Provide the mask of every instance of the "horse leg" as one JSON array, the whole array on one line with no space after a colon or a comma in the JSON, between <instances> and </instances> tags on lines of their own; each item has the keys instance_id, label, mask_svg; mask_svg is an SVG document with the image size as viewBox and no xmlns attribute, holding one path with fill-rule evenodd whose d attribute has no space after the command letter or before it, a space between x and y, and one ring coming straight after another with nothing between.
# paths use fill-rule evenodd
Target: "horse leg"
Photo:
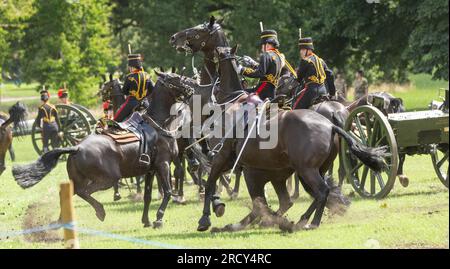
<instances>
[{"instance_id":1,"label":"horse leg","mask_svg":"<svg viewBox=\"0 0 450 269\"><path fill-rule=\"evenodd\" d=\"M407 176L403 173L403 166L405 161L406 155L407 154L399 154L399 164L397 174L400 182L402 186L406 188L409 184L409 180Z\"/></svg>"},{"instance_id":2,"label":"horse leg","mask_svg":"<svg viewBox=\"0 0 450 269\"><path fill-rule=\"evenodd\" d=\"M14 151L12 143L11 143L9 147L9 152L12 163L13 162L15 161L15 151Z\"/></svg>"},{"instance_id":3,"label":"horse leg","mask_svg":"<svg viewBox=\"0 0 450 269\"><path fill-rule=\"evenodd\" d=\"M151 199L152 191L152 187L155 171L151 171L145 175L144 184L144 206L142 218L142 222L144 225L144 227L149 227L151 226L148 215Z\"/></svg>"},{"instance_id":4,"label":"horse leg","mask_svg":"<svg viewBox=\"0 0 450 269\"><path fill-rule=\"evenodd\" d=\"M164 216L165 211L169 201L172 194L171 191L171 187L170 183L171 179L170 174L170 163L169 161L165 161L158 164L157 167L156 172L157 170L157 175L160 179L163 191L163 198L160 206L157 212L156 219L157 220L153 222L153 228L158 228L162 227L163 223L162 220Z\"/></svg>"},{"instance_id":5,"label":"horse leg","mask_svg":"<svg viewBox=\"0 0 450 269\"><path fill-rule=\"evenodd\" d=\"M253 207L251 212L246 216L238 223L234 224L229 224L220 229L215 227L211 229L211 232L234 232L243 230L249 225L257 220L259 216L257 208L261 208L261 204L267 204L265 197L264 191L264 187L268 180L262 180L264 175L261 171L244 169L244 175L248 191L250 195L253 202Z\"/></svg>"},{"instance_id":6,"label":"horse leg","mask_svg":"<svg viewBox=\"0 0 450 269\"><path fill-rule=\"evenodd\" d=\"M290 198L286 185L286 180L274 180L273 179L272 184L278 197L279 203L279 209L275 213L281 216L289 210L293 205L293 203Z\"/></svg>"},{"instance_id":7,"label":"horse leg","mask_svg":"<svg viewBox=\"0 0 450 269\"><path fill-rule=\"evenodd\" d=\"M297 173L295 173L294 176L294 192L292 196L291 197L292 200L295 200L299 198L299 181L300 183L299 177Z\"/></svg>"},{"instance_id":8,"label":"horse leg","mask_svg":"<svg viewBox=\"0 0 450 269\"><path fill-rule=\"evenodd\" d=\"M136 179L136 190L138 194L141 194L142 192L141 186L142 176L137 176Z\"/></svg>"},{"instance_id":9,"label":"horse leg","mask_svg":"<svg viewBox=\"0 0 450 269\"><path fill-rule=\"evenodd\" d=\"M116 182L116 184L115 182L113 186L114 190L114 194L113 199L115 201L119 201L121 198L121 194L120 196L118 182Z\"/></svg>"},{"instance_id":10,"label":"horse leg","mask_svg":"<svg viewBox=\"0 0 450 269\"><path fill-rule=\"evenodd\" d=\"M339 161L338 176L339 180L338 187L342 187L343 184L346 177L346 173L344 165L343 160L342 152L340 150L338 154Z\"/></svg>"},{"instance_id":11,"label":"horse leg","mask_svg":"<svg viewBox=\"0 0 450 269\"><path fill-rule=\"evenodd\" d=\"M304 169L301 173L301 177L302 183L305 187L305 190L313 196L314 200L306 212L301 217L299 221L296 226L300 228L313 229L319 227L320 223L327 200L329 192L329 188L325 182L325 181L317 169ZM311 223L311 225L307 225L303 226L303 224L307 223L311 215L315 210L315 214Z\"/></svg>"},{"instance_id":12,"label":"horse leg","mask_svg":"<svg viewBox=\"0 0 450 269\"><path fill-rule=\"evenodd\" d=\"M197 174L198 179L198 183L199 189L198 187L199 196L199 200L204 201L205 195L205 190L204 181L202 177L203 175L203 167L199 167Z\"/></svg>"},{"instance_id":13,"label":"horse leg","mask_svg":"<svg viewBox=\"0 0 450 269\"><path fill-rule=\"evenodd\" d=\"M224 146L220 152L214 157L212 167L206 183L204 204L203 213L198 223L197 231L206 231L211 225L210 217L211 213L211 204L213 205L214 211L217 217L221 217L225 211L225 204L220 201L219 197L214 195L217 181L225 169L228 163L227 160L231 154L230 153L231 150L225 146Z\"/></svg>"},{"instance_id":14,"label":"horse leg","mask_svg":"<svg viewBox=\"0 0 450 269\"><path fill-rule=\"evenodd\" d=\"M234 188L232 192L231 199L234 200L238 198L240 184L240 180L242 175L242 166L237 166L235 172L235 183Z\"/></svg>"},{"instance_id":15,"label":"horse leg","mask_svg":"<svg viewBox=\"0 0 450 269\"><path fill-rule=\"evenodd\" d=\"M175 167L174 174L175 177L177 182L176 183L176 189L178 189L177 198L173 200L175 201L173 202L180 204L185 204L186 202L184 195L183 189L185 178L185 160L183 156L182 156L178 159L174 160Z\"/></svg>"}]
</instances>

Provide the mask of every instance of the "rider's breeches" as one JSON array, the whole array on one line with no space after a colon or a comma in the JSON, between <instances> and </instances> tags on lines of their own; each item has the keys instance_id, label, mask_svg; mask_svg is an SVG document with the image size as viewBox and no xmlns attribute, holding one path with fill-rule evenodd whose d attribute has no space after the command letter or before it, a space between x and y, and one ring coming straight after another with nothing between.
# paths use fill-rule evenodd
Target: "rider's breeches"
<instances>
[{"instance_id":1,"label":"rider's breeches","mask_svg":"<svg viewBox=\"0 0 450 269\"><path fill-rule=\"evenodd\" d=\"M130 95L118 110L115 115L114 118L115 121L120 122L124 121L128 116L132 114L133 110L139 105L139 101L134 97Z\"/></svg>"},{"instance_id":2,"label":"rider's breeches","mask_svg":"<svg viewBox=\"0 0 450 269\"><path fill-rule=\"evenodd\" d=\"M252 89L249 89L248 92L252 93L256 93L261 99L262 100L266 100L264 99L269 98L270 100L274 99L275 95L275 89L274 85L268 82L263 82L259 84L258 85L258 86Z\"/></svg>"},{"instance_id":3,"label":"rider's breeches","mask_svg":"<svg viewBox=\"0 0 450 269\"><path fill-rule=\"evenodd\" d=\"M310 83L312 84L307 85L298 95L293 106L293 109L308 109L313 103L316 99L323 95L326 95L327 93L326 87L324 85L320 85L314 84Z\"/></svg>"}]
</instances>

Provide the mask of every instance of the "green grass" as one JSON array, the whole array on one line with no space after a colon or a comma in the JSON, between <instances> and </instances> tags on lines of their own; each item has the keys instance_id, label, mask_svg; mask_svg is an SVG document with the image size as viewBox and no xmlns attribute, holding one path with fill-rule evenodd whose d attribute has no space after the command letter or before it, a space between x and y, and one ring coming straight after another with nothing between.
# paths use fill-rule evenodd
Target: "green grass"
<instances>
[{"instance_id":1,"label":"green grass","mask_svg":"<svg viewBox=\"0 0 450 269\"><path fill-rule=\"evenodd\" d=\"M428 106L432 100L437 100L442 101L440 96L444 97L444 93L441 88L448 89L449 86L448 81L440 80L432 80L430 75L422 74L418 74L414 75L409 75L410 85L403 87L399 90L395 90L395 87L388 87L388 91L396 97L402 98L405 106L408 111L421 110L428 109ZM374 85L373 89L375 90L378 88Z\"/></svg>"},{"instance_id":2,"label":"green grass","mask_svg":"<svg viewBox=\"0 0 450 269\"><path fill-rule=\"evenodd\" d=\"M241 232L220 234L202 233L196 232L197 222L201 215L203 205L198 201L196 186L186 186L185 191L188 204L183 206L170 203L166 212L163 229L144 228L140 222L143 207L142 202L134 202L126 197L129 193L127 188L121 188L123 199L118 202L112 202L113 190L96 193L94 196L105 205L106 219L103 223L97 220L93 209L79 197L75 197L75 208L79 227L103 231L120 235L192 248L369 248L368 242L376 240L381 248L449 248L449 192L436 177L429 155L406 157L405 172L410 177L410 185L405 189L397 182L388 197L382 200L364 200L358 197L353 197L351 206L346 215L332 217L326 214L319 229L312 231L300 231L293 234L284 234L274 228L265 229L253 227ZM30 189L23 190L15 183L11 173L11 161L7 159L8 169L0 176L0 248L63 248L62 242L32 241L23 236L6 238L1 236L4 232L18 231L30 227L29 222L35 226L47 224L58 218L59 210L58 184L68 178L64 162L61 162L42 182ZM442 87L448 87L446 82L432 82L428 76L416 75L411 77L413 83L411 89L393 94L404 99L407 109L425 109L430 101L437 98L437 90ZM240 197L235 201L230 201L224 192L223 199L226 203L226 214L221 218L212 217L213 226L220 227L230 223L236 223L249 212L250 200L244 183L242 183ZM81 248L147 248L152 246L133 243L93 235L79 234ZM30 163L37 158L29 136L14 141L18 164ZM312 200L302 189L301 197L287 213L289 219L297 221ZM269 202L274 209L278 206L274 190L269 187ZM153 221L160 201L153 199L151 206L150 216ZM351 186L345 184L344 191L347 195L352 193ZM29 206L39 204L28 211L34 214L26 214ZM58 231L53 234L61 238L62 232Z\"/></svg>"},{"instance_id":3,"label":"green grass","mask_svg":"<svg viewBox=\"0 0 450 269\"><path fill-rule=\"evenodd\" d=\"M24 84L20 86L20 87L12 83L7 83L2 85L4 86L0 88L0 93L2 98L22 97L37 96L39 95L38 90L37 92L38 84L39 83ZM52 93L56 91L51 91L51 93Z\"/></svg>"},{"instance_id":4,"label":"green grass","mask_svg":"<svg viewBox=\"0 0 450 269\"><path fill-rule=\"evenodd\" d=\"M137 238L192 248L368 248L368 240L378 240L380 248L449 248L449 192L436 177L429 156L407 157L405 170L410 179L410 187L404 188L397 183L388 198L379 201L361 199L355 196L346 215L337 217L324 216L320 229L312 231L300 231L293 234L284 234L275 228L264 229L257 227L252 227L245 231L234 233L215 234L196 232L197 221L201 215L203 205L198 202L195 186L185 186L188 204L183 206L170 203L167 209L163 229L143 228L140 222L143 202L135 202L126 198L129 192L126 187L121 189L123 199L118 202L112 202L113 190L96 193L95 197L104 204L107 215L103 223L96 219L93 209L79 197L75 197L75 206L78 224L81 227ZM23 190L14 182L10 169L11 162L7 161L8 170L1 176L0 201L0 232L17 231L29 226L23 224L29 216L25 214L29 205L40 204L31 222L35 225L43 225L57 219L59 210L58 183L67 179L65 163L61 162L43 181L31 189ZM245 186L242 186L239 200L231 201L223 194L226 204L226 215L221 218L212 217L213 226L221 226L237 222L249 212L250 201ZM121 241L104 237L80 234L81 248L147 248L151 246ZM22 236L8 238L0 237L0 248L62 248L62 242L31 242ZM27 163L36 159L37 155L33 152L29 136L14 142L19 163ZM312 200L301 190L301 197L288 212L287 217L296 222ZM277 208L277 201L273 189L269 187L269 201L273 208ZM150 217L153 221L160 202L154 199L151 205ZM351 193L351 186L345 185L344 190L346 194ZM54 233L60 237L63 233L59 231Z\"/></svg>"}]
</instances>

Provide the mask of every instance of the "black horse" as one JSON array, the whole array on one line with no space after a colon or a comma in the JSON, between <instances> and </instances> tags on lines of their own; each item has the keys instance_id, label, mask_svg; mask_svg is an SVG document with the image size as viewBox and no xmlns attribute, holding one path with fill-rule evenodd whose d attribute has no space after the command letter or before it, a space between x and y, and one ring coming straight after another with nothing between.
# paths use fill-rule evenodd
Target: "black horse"
<instances>
[{"instance_id":1,"label":"black horse","mask_svg":"<svg viewBox=\"0 0 450 269\"><path fill-rule=\"evenodd\" d=\"M6 114L0 113L0 176L6 168L5 165L5 156L7 151L9 150L11 155L11 159L14 160L14 152L12 149L13 134L12 130L14 129L17 135L24 134L25 122L27 114L27 110L25 105L19 102L18 102L9 109L9 118ZM11 128L10 124L13 124L13 128Z\"/></svg>"},{"instance_id":2,"label":"black horse","mask_svg":"<svg viewBox=\"0 0 450 269\"><path fill-rule=\"evenodd\" d=\"M200 107L212 102L210 98L215 83L218 76L218 66L216 48L221 47L229 46L227 39L221 25L221 20L216 20L214 16L211 16L209 22L205 22L199 25L178 32L171 36L169 42L177 51L182 52L192 53L193 55L198 52L203 52L203 65L200 74L200 84L198 88L203 89L195 93L201 96ZM221 176L220 182L224 185L231 197L233 199L237 198L239 192L240 180L242 172L242 167L237 167L235 171L236 179L233 190L229 187L228 182L229 179ZM202 147L203 154L207 154L210 148L214 147L214 145L207 146L206 140L203 140L199 143ZM201 120L202 123L209 117L206 115L202 115ZM198 157L199 152L197 152Z\"/></svg>"},{"instance_id":3,"label":"black horse","mask_svg":"<svg viewBox=\"0 0 450 269\"><path fill-rule=\"evenodd\" d=\"M376 172L380 171L385 168L384 158L385 154L385 148L368 148L358 143L341 128L333 124L323 116L311 110L278 111L276 116L264 121L263 126L278 126L277 133L278 141L273 149L261 149L259 144L265 140L259 136L249 139L244 149L245 138L224 138L222 149L213 157L211 172L207 181L203 214L199 222L198 231L206 231L211 225L210 217L211 204L217 216L222 216L224 212L224 205L217 197L213 197L216 181L223 172L229 170L234 162L235 156L243 150L239 161L244 168L245 178L250 195L254 203L253 211L237 225L228 225L222 229L215 229L215 231L234 231L242 229L254 221L263 209L275 222L280 223L280 228L291 231L297 228L315 228L319 226L324 208L327 204L331 202L328 198L330 190L333 186L329 186L324 178L325 173L337 155L337 144L334 138L336 133L345 140L354 155ZM236 48L219 48L217 50L219 58L220 82L220 89L217 99L223 101L242 89L238 73L235 54ZM314 197L314 201L295 226L281 216L292 206L286 187L286 180L294 172L298 173L304 189ZM273 212L268 208L264 193L264 187L267 182L271 182L274 187L280 202L280 207L277 213ZM241 105L235 103L232 108L228 108L224 113L236 113ZM310 217L315 212L311 225L306 225Z\"/></svg>"},{"instance_id":4,"label":"black horse","mask_svg":"<svg viewBox=\"0 0 450 269\"><path fill-rule=\"evenodd\" d=\"M67 170L69 177L74 182L74 193L89 203L95 209L97 218L103 221L106 214L102 204L93 198L91 194L98 191L111 188L122 178L131 177L145 174L144 209L142 220L145 227L151 226L148 218L148 214L151 197L152 184L155 173L162 184L164 195L162 202L157 212L156 219L152 226L159 228L162 224L162 219L171 195L170 178L170 163L175 160L178 152L175 139L165 127L175 118L170 113L172 105L179 101L184 100L192 95L192 89L188 87L180 89L171 87L166 81L168 76L177 76L173 74L166 74L158 73L159 77L149 100L150 104L149 108L143 117L154 129L152 137L153 146L146 153L151 156L151 163L147 165L140 164L138 160L140 156L139 141L119 146L111 137L104 135L92 134L85 138L81 143L74 147L56 149L43 155L35 163L13 167L13 174L18 184L24 188L28 188L38 183L56 166L58 158L64 154L69 154L67 161Z\"/></svg>"}]
</instances>

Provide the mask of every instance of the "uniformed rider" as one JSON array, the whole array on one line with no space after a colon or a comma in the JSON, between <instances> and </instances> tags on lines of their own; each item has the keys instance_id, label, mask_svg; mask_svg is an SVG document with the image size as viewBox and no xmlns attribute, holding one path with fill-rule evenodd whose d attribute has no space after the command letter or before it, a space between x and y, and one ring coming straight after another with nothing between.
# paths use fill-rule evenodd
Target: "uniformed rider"
<instances>
[{"instance_id":1,"label":"uniformed rider","mask_svg":"<svg viewBox=\"0 0 450 269\"><path fill-rule=\"evenodd\" d=\"M130 73L126 76L122 90L123 94L127 96L126 100L122 106L118 109L114 117L114 121L120 122L124 120L131 115L134 110L143 102L153 89L153 83L148 75L144 70L142 66L142 59L140 54L128 54L128 64Z\"/></svg>"},{"instance_id":2,"label":"uniformed rider","mask_svg":"<svg viewBox=\"0 0 450 269\"><path fill-rule=\"evenodd\" d=\"M240 65L238 68L239 73L247 77L254 78L259 78L259 83L255 88L247 90L249 92L255 93L263 100L267 98L272 99L275 97L275 90L278 84L279 77L288 72L285 63L285 57L278 49L280 45L277 36L277 32L273 30L266 30L261 33L260 40L262 53L259 60L259 63L253 60L249 56L244 56L244 61L251 67L244 67Z\"/></svg>"},{"instance_id":3,"label":"uniformed rider","mask_svg":"<svg viewBox=\"0 0 450 269\"><path fill-rule=\"evenodd\" d=\"M319 97L328 95L334 97L336 92L334 82L334 78L332 70L328 68L324 60L314 53L313 41L311 37L299 38L299 46L301 59L297 71L297 78L301 85L301 91L296 94L295 102L292 109L308 109Z\"/></svg>"}]
</instances>

